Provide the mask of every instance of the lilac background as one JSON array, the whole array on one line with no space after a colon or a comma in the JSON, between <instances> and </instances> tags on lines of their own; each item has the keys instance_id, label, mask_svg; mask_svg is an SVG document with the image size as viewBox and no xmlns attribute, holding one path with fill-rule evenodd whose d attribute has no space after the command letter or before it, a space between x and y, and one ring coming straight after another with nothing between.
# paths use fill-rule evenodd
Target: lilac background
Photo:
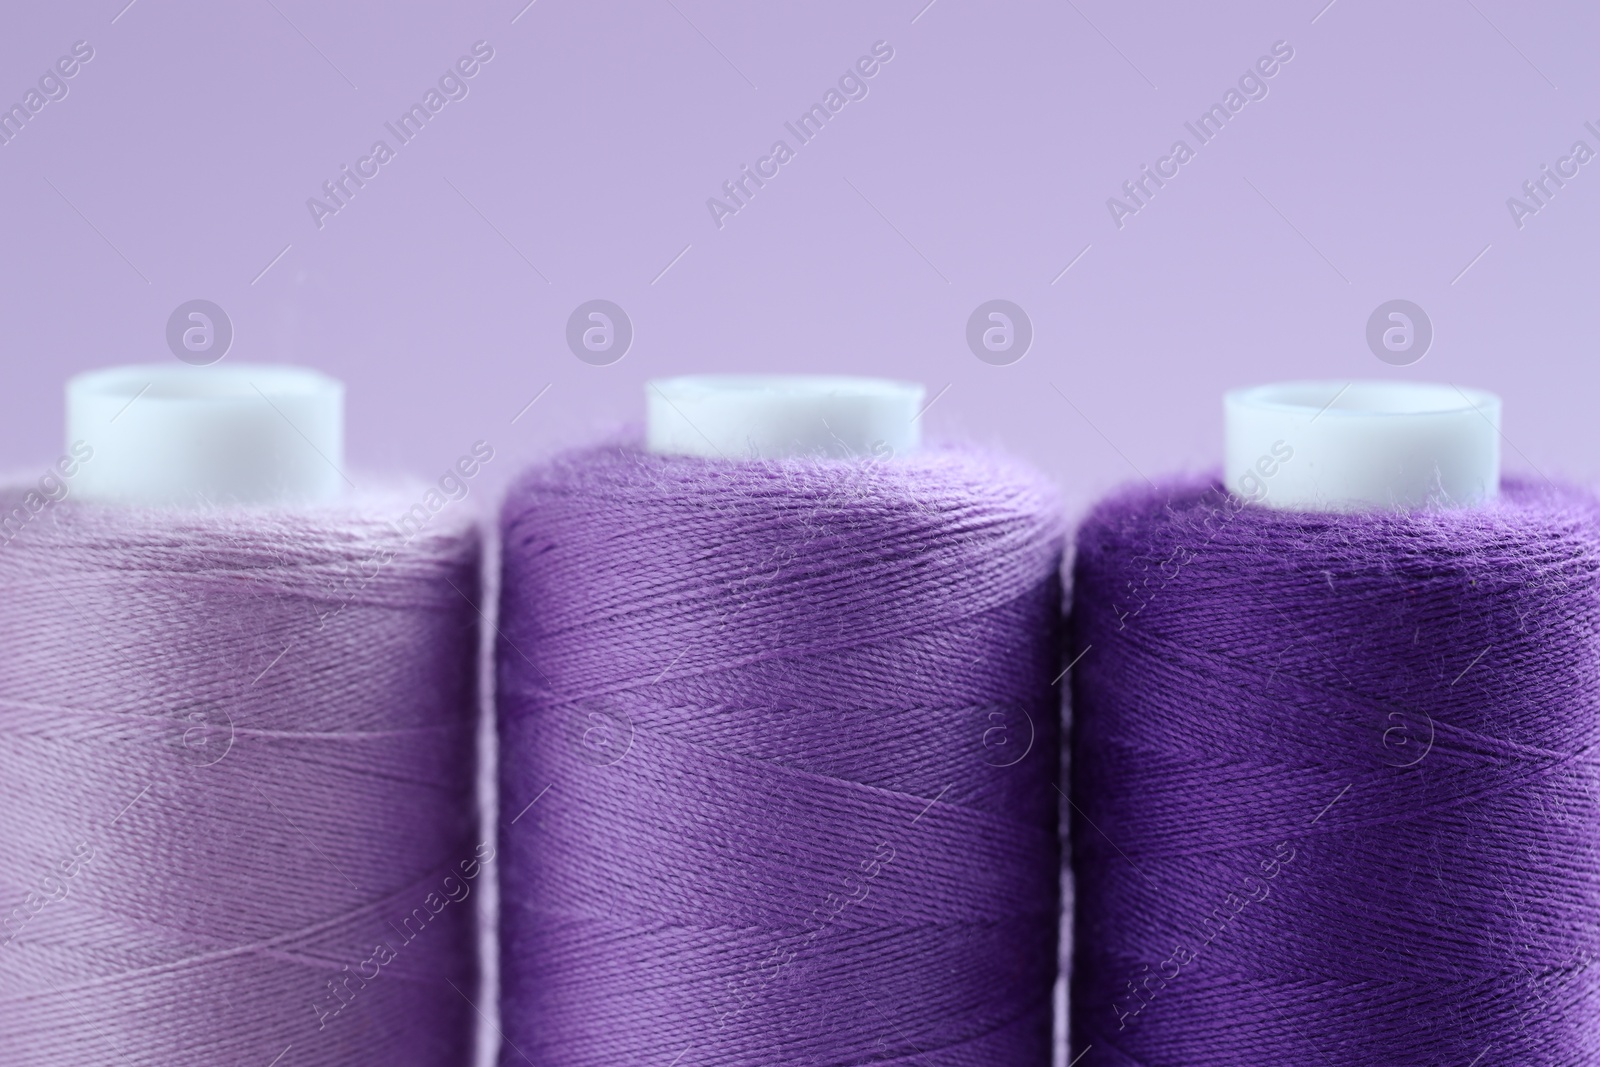
<instances>
[{"instance_id":1,"label":"lilac background","mask_svg":"<svg viewBox=\"0 0 1600 1067\"><path fill-rule=\"evenodd\" d=\"M501 483L521 461L640 413L644 378L703 369L858 372L916 378L943 394L927 415L930 433L1003 442L1059 477L1075 510L1112 483L1144 473L1214 464L1220 457L1220 390L1285 377L1423 377L1491 387L1506 397L1507 465L1588 479L1600 472L1591 417L1600 162L1589 166L1519 232L1505 198L1600 125L1595 10L1575 3L1524 8L1505 0L1238 2L1208 5L880 0L786 5L666 0L331 5L298 0L71 2L11 6L0 41L0 102L11 102L80 38L97 56L0 154L6 221L0 281L6 352L0 402L0 459L6 467L46 461L58 452L62 379L106 363L168 359L163 326L178 302L205 296L230 311L238 335L228 359L306 362L349 382L349 460L354 469L435 474L479 437L500 449L490 478ZM719 232L704 204L880 38L896 57L797 159ZM496 58L320 232L304 203L481 38ZM1104 203L1281 38L1296 58L1120 232ZM1367 314L1394 296L1428 309L1438 337L1421 364L1398 370L1376 360L1363 343ZM631 313L638 338L620 364L592 368L564 347L567 314L591 297L611 298ZM1021 303L1038 331L1031 353L1008 368L981 364L963 342L967 315L992 296ZM551 390L514 425L510 418L547 383Z\"/></svg>"}]
</instances>

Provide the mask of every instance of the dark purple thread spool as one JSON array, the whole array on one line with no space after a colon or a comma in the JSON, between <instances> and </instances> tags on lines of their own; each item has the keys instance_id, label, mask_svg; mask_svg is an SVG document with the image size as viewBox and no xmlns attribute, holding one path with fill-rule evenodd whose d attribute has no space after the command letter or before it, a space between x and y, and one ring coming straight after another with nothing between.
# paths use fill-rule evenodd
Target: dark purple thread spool
<instances>
[{"instance_id":1,"label":"dark purple thread spool","mask_svg":"<svg viewBox=\"0 0 1600 1067\"><path fill-rule=\"evenodd\" d=\"M506 503L500 693L504 1064L587 1065L654 1062L705 1065L904 1063L1003 1065L1048 1063L1057 917L1055 641L1061 539L1051 492L1026 473L972 452L931 452L885 462L793 460L754 464L659 455L615 446L567 455L525 476Z\"/></svg>"},{"instance_id":2,"label":"dark purple thread spool","mask_svg":"<svg viewBox=\"0 0 1600 1067\"><path fill-rule=\"evenodd\" d=\"M1600 985L1600 791L1600 510L1589 493L1509 482L1499 500L1471 508L1315 513L1245 504L1213 483L1187 482L1123 492L1097 507L1078 532L1072 629L1074 869L1077 902L1072 1000L1073 1053L1084 1065L1479 1064L1552 1065L1594 1062L1600 1051L1600 1019L1591 1008Z\"/></svg>"}]
</instances>

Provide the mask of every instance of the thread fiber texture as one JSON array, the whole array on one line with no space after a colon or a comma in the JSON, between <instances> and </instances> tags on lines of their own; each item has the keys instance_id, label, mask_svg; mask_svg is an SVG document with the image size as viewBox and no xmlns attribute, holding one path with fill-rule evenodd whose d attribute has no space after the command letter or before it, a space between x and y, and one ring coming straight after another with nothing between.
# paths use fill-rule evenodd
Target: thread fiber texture
<instances>
[{"instance_id":1,"label":"thread fiber texture","mask_svg":"<svg viewBox=\"0 0 1600 1067\"><path fill-rule=\"evenodd\" d=\"M493 849L475 850L474 738L479 538L470 526L439 521L407 542L385 521L410 501L377 499L301 513L249 510L184 513L114 509L62 501L37 514L0 552L0 1063L10 1067L287 1065L458 1065L469 1061L474 1033L475 902L466 899Z\"/></svg>"},{"instance_id":2,"label":"thread fiber texture","mask_svg":"<svg viewBox=\"0 0 1600 1067\"><path fill-rule=\"evenodd\" d=\"M1048 1063L1058 907L1056 668L1062 535L1051 490L1026 472L976 452L938 450L886 462L803 460L744 463L646 455L628 444L573 452L527 474L506 501L500 678L503 1063L564 1067L627 1063L706 1065L852 1064L1015 1065Z\"/></svg>"},{"instance_id":3,"label":"thread fiber texture","mask_svg":"<svg viewBox=\"0 0 1600 1067\"><path fill-rule=\"evenodd\" d=\"M1087 1065L1230 1067L1291 1064L1564 1067L1600 1062L1600 775L1600 527L1593 498L1578 491L1508 482L1498 503L1465 510L1312 515L1236 504L1213 485L1186 483L1128 492L1102 503L1082 525L1077 552L1070 654L1083 656L1073 670L1073 863L1077 900L1072 1006L1073 1053Z\"/></svg>"}]
</instances>

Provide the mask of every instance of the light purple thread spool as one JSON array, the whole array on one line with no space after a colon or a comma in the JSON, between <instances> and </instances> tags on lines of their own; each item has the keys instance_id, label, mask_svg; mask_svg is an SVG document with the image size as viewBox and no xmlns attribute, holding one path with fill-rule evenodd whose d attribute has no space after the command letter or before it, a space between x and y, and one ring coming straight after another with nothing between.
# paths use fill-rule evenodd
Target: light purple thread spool
<instances>
[{"instance_id":1,"label":"light purple thread spool","mask_svg":"<svg viewBox=\"0 0 1600 1067\"><path fill-rule=\"evenodd\" d=\"M80 376L68 384L70 445L60 461L0 502L0 754L0 1063L11 1065L461 1064L471 1056L476 990L474 892L494 854L477 830L473 787L479 536L463 516L397 529L416 494L343 494L342 385L308 370L239 365L127 367Z\"/></svg>"}]
</instances>

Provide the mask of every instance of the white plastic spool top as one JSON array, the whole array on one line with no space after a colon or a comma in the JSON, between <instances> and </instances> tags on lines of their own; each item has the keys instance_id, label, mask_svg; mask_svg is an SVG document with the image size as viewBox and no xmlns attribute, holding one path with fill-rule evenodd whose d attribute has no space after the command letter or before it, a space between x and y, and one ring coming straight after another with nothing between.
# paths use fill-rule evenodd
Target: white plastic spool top
<instances>
[{"instance_id":1,"label":"white plastic spool top","mask_svg":"<svg viewBox=\"0 0 1600 1067\"><path fill-rule=\"evenodd\" d=\"M647 446L652 453L730 459L775 459L798 456L885 458L910 452L920 445L920 419L925 391L922 385L870 378L845 376L703 375L647 381Z\"/></svg>"},{"instance_id":2,"label":"white plastic spool top","mask_svg":"<svg viewBox=\"0 0 1600 1067\"><path fill-rule=\"evenodd\" d=\"M81 440L93 447L92 459L82 464L71 488L80 499L139 505L273 504L332 500L343 492L344 387L339 381L305 368L246 364L199 366L156 364L118 367L76 375L66 383L68 445Z\"/></svg>"},{"instance_id":3,"label":"white plastic spool top","mask_svg":"<svg viewBox=\"0 0 1600 1067\"><path fill-rule=\"evenodd\" d=\"M1345 511L1378 508L1466 507L1496 498L1500 479L1500 398L1492 393L1445 384L1359 381L1283 382L1232 391L1225 394L1225 482L1229 491L1243 500L1289 510Z\"/></svg>"}]
</instances>

